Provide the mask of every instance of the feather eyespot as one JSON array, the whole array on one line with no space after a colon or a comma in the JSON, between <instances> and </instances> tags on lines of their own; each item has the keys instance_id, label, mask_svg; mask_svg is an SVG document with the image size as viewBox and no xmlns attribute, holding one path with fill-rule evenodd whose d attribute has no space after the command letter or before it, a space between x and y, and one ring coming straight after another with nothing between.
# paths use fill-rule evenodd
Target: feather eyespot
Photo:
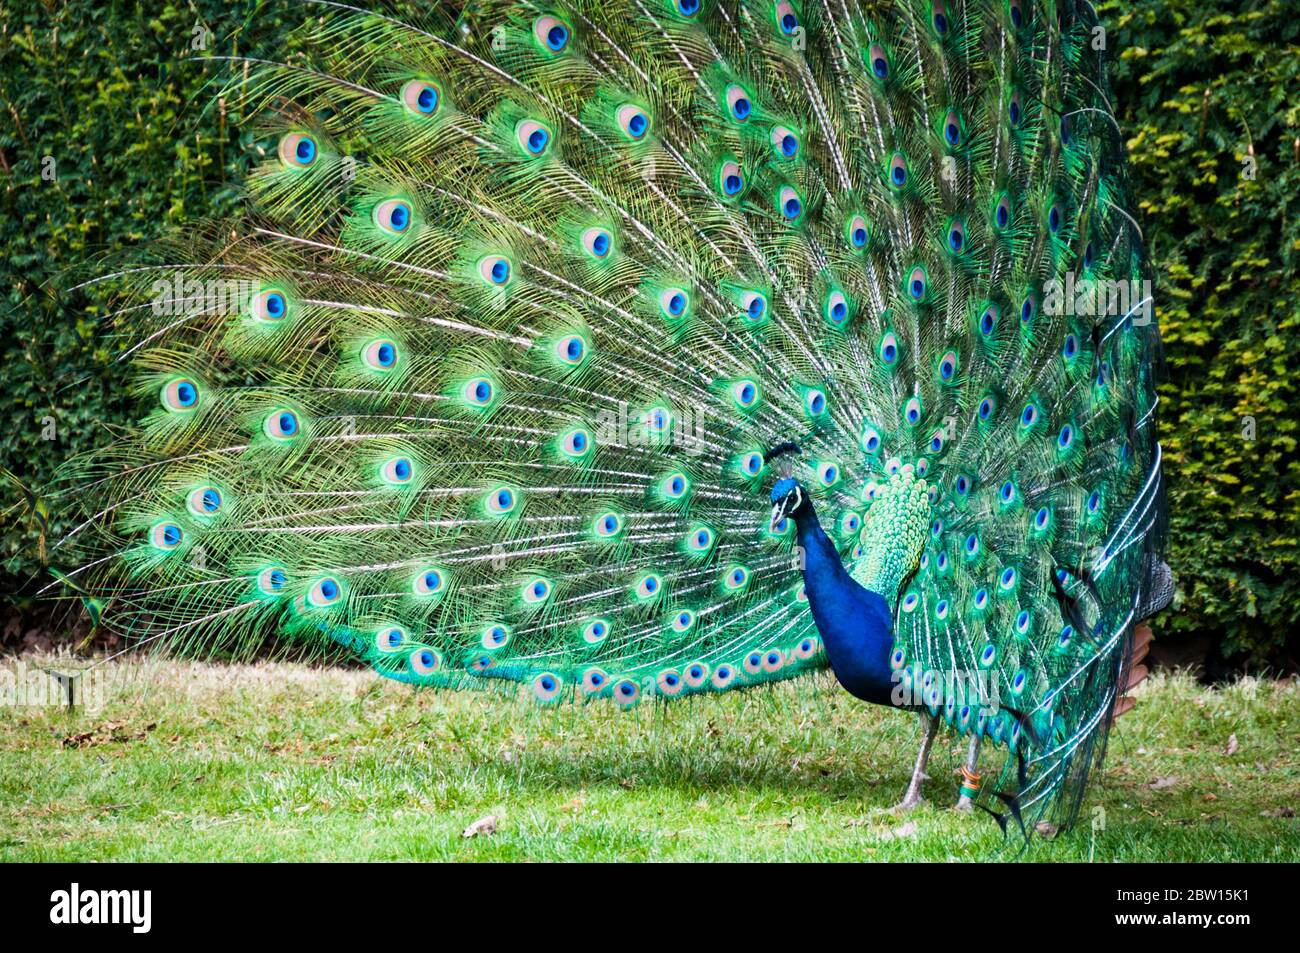
<instances>
[{"instance_id":1,"label":"feather eyespot","mask_svg":"<svg viewBox=\"0 0 1300 953\"><path fill-rule=\"evenodd\" d=\"M799 28L798 16L794 7L786 0L779 0L774 7L774 16L776 23L782 34L789 36L793 36Z\"/></svg>"},{"instance_id":2,"label":"feather eyespot","mask_svg":"<svg viewBox=\"0 0 1300 953\"><path fill-rule=\"evenodd\" d=\"M493 403L496 393L496 389L492 381L485 377L476 377L467 381L461 388L461 397L464 402L471 407L481 409L490 407Z\"/></svg>"},{"instance_id":3,"label":"feather eyespot","mask_svg":"<svg viewBox=\"0 0 1300 953\"><path fill-rule=\"evenodd\" d=\"M901 152L897 152L892 155L887 168L887 179L890 187L896 191L900 191L907 186L910 176L909 169L906 157Z\"/></svg>"},{"instance_id":4,"label":"feather eyespot","mask_svg":"<svg viewBox=\"0 0 1300 953\"><path fill-rule=\"evenodd\" d=\"M904 422L910 426L914 426L919 423L923 412L921 399L917 396L913 396L904 404L902 416Z\"/></svg>"},{"instance_id":5,"label":"feather eyespot","mask_svg":"<svg viewBox=\"0 0 1300 953\"><path fill-rule=\"evenodd\" d=\"M995 229L999 232L1004 232L1011 226L1012 212L1012 207L1009 195L1003 191L995 201L992 217Z\"/></svg>"},{"instance_id":6,"label":"feather eyespot","mask_svg":"<svg viewBox=\"0 0 1300 953\"><path fill-rule=\"evenodd\" d=\"M735 679L735 670L731 666L724 663L719 665L713 672L709 679L710 683L714 689L721 691L726 689Z\"/></svg>"},{"instance_id":7,"label":"feather eyespot","mask_svg":"<svg viewBox=\"0 0 1300 953\"><path fill-rule=\"evenodd\" d=\"M177 413L183 413L191 411L197 408L200 402L200 391L198 385L190 378L177 378L167 383L162 389L160 396L161 402L167 410Z\"/></svg>"},{"instance_id":8,"label":"feather eyespot","mask_svg":"<svg viewBox=\"0 0 1300 953\"><path fill-rule=\"evenodd\" d=\"M442 101L441 90L437 84L424 80L414 79L404 84L401 91L401 98L404 105L409 111L417 116L424 117L430 116L436 113Z\"/></svg>"},{"instance_id":9,"label":"feather eyespot","mask_svg":"<svg viewBox=\"0 0 1300 953\"><path fill-rule=\"evenodd\" d=\"M609 511L598 515L593 519L592 530L597 537L603 539L611 539L617 537L623 529L623 519L619 514Z\"/></svg>"},{"instance_id":10,"label":"feather eyespot","mask_svg":"<svg viewBox=\"0 0 1300 953\"><path fill-rule=\"evenodd\" d=\"M670 474L661 481L660 490L665 497L671 500L678 500L685 496L690 487L690 480L681 471Z\"/></svg>"},{"instance_id":11,"label":"feather eyespot","mask_svg":"<svg viewBox=\"0 0 1300 953\"><path fill-rule=\"evenodd\" d=\"M383 626L375 633L375 646L378 651L385 653L399 651L408 640L408 635L405 630L398 626Z\"/></svg>"},{"instance_id":12,"label":"feather eyespot","mask_svg":"<svg viewBox=\"0 0 1300 953\"><path fill-rule=\"evenodd\" d=\"M951 350L944 353L940 358L938 362L938 373L941 382L946 384L952 383L956 376L959 368L959 359L958 354Z\"/></svg>"},{"instance_id":13,"label":"feather eyespot","mask_svg":"<svg viewBox=\"0 0 1300 953\"><path fill-rule=\"evenodd\" d=\"M584 231L581 238L583 247L586 253L595 259L603 259L607 258L613 247L612 237L608 231L599 227L591 227Z\"/></svg>"},{"instance_id":14,"label":"feather eyespot","mask_svg":"<svg viewBox=\"0 0 1300 953\"><path fill-rule=\"evenodd\" d=\"M225 502L222 493L218 488L211 486L200 486L189 493L187 497L187 508L192 515L201 518L210 518L216 516L222 508Z\"/></svg>"},{"instance_id":15,"label":"feather eyespot","mask_svg":"<svg viewBox=\"0 0 1300 953\"><path fill-rule=\"evenodd\" d=\"M739 409L748 411L754 409L761 400L761 389L758 383L750 379L744 379L733 383L731 391L733 401Z\"/></svg>"},{"instance_id":16,"label":"feather eyespot","mask_svg":"<svg viewBox=\"0 0 1300 953\"><path fill-rule=\"evenodd\" d=\"M337 579L327 576L314 581L305 599L312 608L327 608L340 602L343 596L343 587Z\"/></svg>"},{"instance_id":17,"label":"feather eyespot","mask_svg":"<svg viewBox=\"0 0 1300 953\"><path fill-rule=\"evenodd\" d=\"M650 129L650 120L646 111L634 104L625 104L617 109L616 118L618 124L624 135L633 140L642 140Z\"/></svg>"},{"instance_id":18,"label":"feather eyespot","mask_svg":"<svg viewBox=\"0 0 1300 953\"><path fill-rule=\"evenodd\" d=\"M527 605L541 605L551 598L553 590L552 583L546 578L539 576L525 581L520 587L520 597Z\"/></svg>"},{"instance_id":19,"label":"feather eyespot","mask_svg":"<svg viewBox=\"0 0 1300 953\"><path fill-rule=\"evenodd\" d=\"M396 235L401 235L407 232L412 222L413 216L410 204L400 199L389 199L382 202L375 208L374 215L375 224L383 230Z\"/></svg>"},{"instance_id":20,"label":"feather eyespot","mask_svg":"<svg viewBox=\"0 0 1300 953\"><path fill-rule=\"evenodd\" d=\"M398 350L394 341L387 339L381 339L370 342L362 351L363 362L372 370L384 372L390 371L396 366L398 359Z\"/></svg>"},{"instance_id":21,"label":"feather eyespot","mask_svg":"<svg viewBox=\"0 0 1300 953\"><path fill-rule=\"evenodd\" d=\"M930 22L935 34L941 39L946 38L950 30L950 23L946 3L942 0L934 0L931 4L931 11Z\"/></svg>"},{"instance_id":22,"label":"feather eyespot","mask_svg":"<svg viewBox=\"0 0 1300 953\"><path fill-rule=\"evenodd\" d=\"M605 641L610 631L610 625L605 619L598 618L590 620L583 625L581 633L582 640L589 645L598 645Z\"/></svg>"},{"instance_id":23,"label":"feather eyespot","mask_svg":"<svg viewBox=\"0 0 1300 953\"><path fill-rule=\"evenodd\" d=\"M747 122L752 113L752 102L747 92L741 86L733 84L726 89L724 96L728 114L733 120L739 123Z\"/></svg>"},{"instance_id":24,"label":"feather eyespot","mask_svg":"<svg viewBox=\"0 0 1300 953\"><path fill-rule=\"evenodd\" d=\"M990 336L996 328L1000 315L1000 308L995 304L991 302L986 304L982 311L980 312L977 323L980 334L986 337Z\"/></svg>"},{"instance_id":25,"label":"feather eyespot","mask_svg":"<svg viewBox=\"0 0 1300 953\"><path fill-rule=\"evenodd\" d=\"M744 190L745 182L743 171L737 162L728 160L721 165L718 176L719 187L723 195L728 198L735 198Z\"/></svg>"},{"instance_id":26,"label":"feather eyespot","mask_svg":"<svg viewBox=\"0 0 1300 953\"><path fill-rule=\"evenodd\" d=\"M263 425L263 432L272 439L279 442L285 442L295 439L301 431L301 425L298 415L292 410L285 408L281 408L270 413L265 419Z\"/></svg>"},{"instance_id":27,"label":"feather eyespot","mask_svg":"<svg viewBox=\"0 0 1300 953\"><path fill-rule=\"evenodd\" d=\"M504 286L510 281L513 269L510 259L501 255L488 255L480 259L477 266L478 273L482 280L490 285L498 287Z\"/></svg>"},{"instance_id":28,"label":"feather eyespot","mask_svg":"<svg viewBox=\"0 0 1300 953\"><path fill-rule=\"evenodd\" d=\"M668 288L659 293L659 304L662 314L667 318L674 321L679 320L687 315L690 302L689 296L685 290L678 288Z\"/></svg>"},{"instance_id":29,"label":"feather eyespot","mask_svg":"<svg viewBox=\"0 0 1300 953\"><path fill-rule=\"evenodd\" d=\"M824 315L827 321L834 327L838 328L844 326L850 318L850 307L849 300L843 291L834 290L827 297L824 309Z\"/></svg>"},{"instance_id":30,"label":"feather eyespot","mask_svg":"<svg viewBox=\"0 0 1300 953\"><path fill-rule=\"evenodd\" d=\"M741 295L741 302L743 310L743 317L749 322L758 322L764 317L767 307L767 299L761 292L753 291L747 291Z\"/></svg>"},{"instance_id":31,"label":"feather eyespot","mask_svg":"<svg viewBox=\"0 0 1300 953\"><path fill-rule=\"evenodd\" d=\"M670 626L675 634L680 635L686 634L693 630L696 624L697 618L695 611L684 609L676 613L671 621Z\"/></svg>"},{"instance_id":32,"label":"feather eyespot","mask_svg":"<svg viewBox=\"0 0 1300 953\"><path fill-rule=\"evenodd\" d=\"M724 570L722 574L723 588L729 592L735 592L744 588L749 580L749 571L745 566L735 565Z\"/></svg>"},{"instance_id":33,"label":"feather eyespot","mask_svg":"<svg viewBox=\"0 0 1300 953\"><path fill-rule=\"evenodd\" d=\"M565 22L553 16L548 15L539 17L533 23L533 35L542 48L553 54L561 53L568 47L571 36L571 29Z\"/></svg>"},{"instance_id":34,"label":"feather eyespot","mask_svg":"<svg viewBox=\"0 0 1300 953\"><path fill-rule=\"evenodd\" d=\"M274 566L260 571L257 577L257 586L260 592L265 595L278 595L288 583L288 574L282 567Z\"/></svg>"},{"instance_id":35,"label":"feather eyespot","mask_svg":"<svg viewBox=\"0 0 1300 953\"><path fill-rule=\"evenodd\" d=\"M741 455L737 462L737 466L742 476L747 478L757 476L762 473L765 466L765 461L762 454L756 451Z\"/></svg>"},{"instance_id":36,"label":"feather eyespot","mask_svg":"<svg viewBox=\"0 0 1300 953\"><path fill-rule=\"evenodd\" d=\"M536 120L527 119L517 122L514 133L516 142L526 158L537 158L546 154L550 147L552 139L551 130L544 124Z\"/></svg>"},{"instance_id":37,"label":"feather eyespot","mask_svg":"<svg viewBox=\"0 0 1300 953\"><path fill-rule=\"evenodd\" d=\"M485 628L481 634L480 643L483 648L488 651L494 651L505 647L509 643L511 636L511 631L506 625L499 623L493 623Z\"/></svg>"},{"instance_id":38,"label":"feather eyespot","mask_svg":"<svg viewBox=\"0 0 1300 953\"><path fill-rule=\"evenodd\" d=\"M793 187L786 185L781 188L777 195L777 206L784 218L789 221L794 222L798 221L803 213L803 201Z\"/></svg>"},{"instance_id":39,"label":"feather eyespot","mask_svg":"<svg viewBox=\"0 0 1300 953\"><path fill-rule=\"evenodd\" d=\"M442 666L442 656L435 650L427 648L423 648L413 651L408 658L408 663L415 674L426 677L435 674Z\"/></svg>"},{"instance_id":40,"label":"feather eyespot","mask_svg":"<svg viewBox=\"0 0 1300 953\"><path fill-rule=\"evenodd\" d=\"M184 538L184 533L179 525L170 521L162 521L151 527L149 535L151 544L160 551L169 552L177 549L181 544Z\"/></svg>"},{"instance_id":41,"label":"feather eyespot","mask_svg":"<svg viewBox=\"0 0 1300 953\"><path fill-rule=\"evenodd\" d=\"M787 159L794 159L799 151L799 140L795 133L783 126L773 126L770 135L770 142L780 157Z\"/></svg>"},{"instance_id":42,"label":"feather eyespot","mask_svg":"<svg viewBox=\"0 0 1300 953\"><path fill-rule=\"evenodd\" d=\"M488 491L485 497L484 504L488 514L496 516L507 515L515 510L519 502L519 494L510 487L500 486Z\"/></svg>"},{"instance_id":43,"label":"feather eyespot","mask_svg":"<svg viewBox=\"0 0 1300 953\"><path fill-rule=\"evenodd\" d=\"M861 444L862 448L866 453L874 455L880 450L882 443L882 439L879 433L875 428L868 425L864 429L862 435Z\"/></svg>"},{"instance_id":44,"label":"feather eyespot","mask_svg":"<svg viewBox=\"0 0 1300 953\"><path fill-rule=\"evenodd\" d=\"M949 149L958 149L964 142L964 125L960 115L955 109L950 109L942 118L939 124L942 137L945 144Z\"/></svg>"},{"instance_id":45,"label":"feather eyespot","mask_svg":"<svg viewBox=\"0 0 1300 953\"><path fill-rule=\"evenodd\" d=\"M1021 95L1018 90L1014 90L1008 98L1007 109L1007 118L1010 125L1013 129L1017 129L1021 123L1022 115Z\"/></svg>"},{"instance_id":46,"label":"feather eyespot","mask_svg":"<svg viewBox=\"0 0 1300 953\"><path fill-rule=\"evenodd\" d=\"M924 266L916 265L910 271L906 281L906 293L913 302L921 303L926 300L928 289L928 276Z\"/></svg>"},{"instance_id":47,"label":"feather eyespot","mask_svg":"<svg viewBox=\"0 0 1300 953\"><path fill-rule=\"evenodd\" d=\"M835 485L839 482L841 475L840 469L836 462L832 461L823 461L817 466L816 471L817 477L822 486L829 488Z\"/></svg>"},{"instance_id":48,"label":"feather eyespot","mask_svg":"<svg viewBox=\"0 0 1300 953\"><path fill-rule=\"evenodd\" d=\"M1011 22L1014 27L1018 29L1024 25L1025 17L1022 0L1008 0L1008 11Z\"/></svg>"},{"instance_id":49,"label":"feather eyespot","mask_svg":"<svg viewBox=\"0 0 1300 953\"><path fill-rule=\"evenodd\" d=\"M564 684L562 678L553 673L543 672L534 677L530 685L530 689L535 699L542 703L549 703L554 702L560 697Z\"/></svg>"},{"instance_id":50,"label":"feather eyespot","mask_svg":"<svg viewBox=\"0 0 1300 953\"><path fill-rule=\"evenodd\" d=\"M845 226L845 237L850 247L859 251L865 249L869 240L869 232L865 218L861 214L851 216Z\"/></svg>"},{"instance_id":51,"label":"feather eyespot","mask_svg":"<svg viewBox=\"0 0 1300 953\"><path fill-rule=\"evenodd\" d=\"M897 362L899 354L899 345L897 337L893 332L889 332L882 336L878 348L878 353L882 361L887 365L892 365Z\"/></svg>"},{"instance_id":52,"label":"feather eyespot","mask_svg":"<svg viewBox=\"0 0 1300 953\"><path fill-rule=\"evenodd\" d=\"M1038 298L1037 293L1031 290L1027 292L1022 302L1020 310L1020 317L1022 324L1027 325L1031 323L1036 315L1038 310Z\"/></svg>"},{"instance_id":53,"label":"feather eyespot","mask_svg":"<svg viewBox=\"0 0 1300 953\"><path fill-rule=\"evenodd\" d=\"M681 16L688 19L692 19L699 13L701 5L701 0L674 0L673 7Z\"/></svg>"},{"instance_id":54,"label":"feather eyespot","mask_svg":"<svg viewBox=\"0 0 1300 953\"><path fill-rule=\"evenodd\" d=\"M637 598L643 601L658 598L663 588L662 578L654 573L647 573L634 582L633 593Z\"/></svg>"},{"instance_id":55,"label":"feather eyespot","mask_svg":"<svg viewBox=\"0 0 1300 953\"><path fill-rule=\"evenodd\" d=\"M288 312L288 301L285 294L277 289L266 289L254 296L250 303L250 312L256 320L264 322L277 322L285 318Z\"/></svg>"},{"instance_id":56,"label":"feather eyespot","mask_svg":"<svg viewBox=\"0 0 1300 953\"><path fill-rule=\"evenodd\" d=\"M563 336L555 343L555 354L561 363L571 367L575 367L583 363L588 353L588 345L583 335L575 333Z\"/></svg>"},{"instance_id":57,"label":"feather eyespot","mask_svg":"<svg viewBox=\"0 0 1300 953\"><path fill-rule=\"evenodd\" d=\"M875 43L870 46L868 53L868 58L871 70L871 74L875 80L882 83L889 78L891 70L888 52L882 44Z\"/></svg>"},{"instance_id":58,"label":"feather eyespot","mask_svg":"<svg viewBox=\"0 0 1300 953\"><path fill-rule=\"evenodd\" d=\"M951 255L959 255L964 251L966 239L964 223L959 218L955 218L950 221L947 232L946 248Z\"/></svg>"},{"instance_id":59,"label":"feather eyespot","mask_svg":"<svg viewBox=\"0 0 1300 953\"><path fill-rule=\"evenodd\" d=\"M414 576L411 586L412 592L418 596L433 596L441 594L445 589L447 582L446 574L439 569L430 567L422 570Z\"/></svg>"},{"instance_id":60,"label":"feather eyespot","mask_svg":"<svg viewBox=\"0 0 1300 953\"><path fill-rule=\"evenodd\" d=\"M562 451L565 455L573 459L580 459L588 455L594 447L594 442L589 431L583 428L576 428L562 435L560 443Z\"/></svg>"},{"instance_id":61,"label":"feather eyespot","mask_svg":"<svg viewBox=\"0 0 1300 953\"><path fill-rule=\"evenodd\" d=\"M826 412L828 404L826 396L824 392L818 389L810 389L804 394L803 408L806 414L811 417L818 417L822 415Z\"/></svg>"},{"instance_id":62,"label":"feather eyespot","mask_svg":"<svg viewBox=\"0 0 1300 953\"><path fill-rule=\"evenodd\" d=\"M311 167L316 161L319 155L319 150L315 139L304 133L290 133L281 138L278 148L278 154L282 162L287 166L298 169L305 169Z\"/></svg>"},{"instance_id":63,"label":"feather eyespot","mask_svg":"<svg viewBox=\"0 0 1300 953\"><path fill-rule=\"evenodd\" d=\"M415 469L410 457L398 456L387 460L381 465L380 472L381 478L385 483L395 486L402 486L410 484L414 480Z\"/></svg>"}]
</instances>

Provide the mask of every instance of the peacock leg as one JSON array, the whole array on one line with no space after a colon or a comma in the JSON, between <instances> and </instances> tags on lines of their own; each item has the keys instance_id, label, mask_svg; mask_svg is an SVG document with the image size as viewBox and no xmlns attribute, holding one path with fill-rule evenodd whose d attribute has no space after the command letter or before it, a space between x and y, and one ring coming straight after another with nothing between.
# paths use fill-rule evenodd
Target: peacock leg
<instances>
[{"instance_id":1,"label":"peacock leg","mask_svg":"<svg viewBox=\"0 0 1300 953\"><path fill-rule=\"evenodd\" d=\"M923 799L921 793L921 783L929 778L925 771L934 738L938 730L939 718L922 711L920 715L923 727L923 738L917 757L912 777L903 800L895 810L909 810L917 806Z\"/></svg>"},{"instance_id":2,"label":"peacock leg","mask_svg":"<svg viewBox=\"0 0 1300 953\"><path fill-rule=\"evenodd\" d=\"M962 781L959 798L955 810L964 811L973 811L973 797L978 794L980 776L976 773L976 769L981 739L978 735L972 735L967 758L962 770Z\"/></svg>"}]
</instances>

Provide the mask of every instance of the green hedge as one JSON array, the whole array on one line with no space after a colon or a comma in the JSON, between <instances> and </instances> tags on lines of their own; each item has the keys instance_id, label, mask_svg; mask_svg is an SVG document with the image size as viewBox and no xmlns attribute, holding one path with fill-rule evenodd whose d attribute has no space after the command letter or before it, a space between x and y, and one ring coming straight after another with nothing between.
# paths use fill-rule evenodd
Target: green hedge
<instances>
[{"instance_id":1,"label":"green hedge","mask_svg":"<svg viewBox=\"0 0 1300 953\"><path fill-rule=\"evenodd\" d=\"M1300 21L1289 3L1105 0L1099 5L1111 57L1117 115L1131 146L1146 235L1157 272L1157 306L1169 364L1159 412L1171 486L1171 562L1180 580L1175 608L1157 620L1157 633L1210 635L1227 654L1257 663L1276 655L1300 613L1300 464L1295 448L1300 399L1291 340L1300 317L1300 48ZM209 85L215 74L190 48L198 24L221 34L209 47L252 49L248 23L263 37L275 37L302 12L247 3L234 10L222 1L106 5L96 0L0 7L0 88L6 117L0 120L3 321L4 387L0 464L37 486L63 456L87 448L127 421L117 373L109 364L118 344L95 336L95 318L104 305L80 293L53 298L86 259L144 242L165 228L238 207L234 189L249 161L232 116L222 116ZM22 590L39 571L34 524L14 505L0 530L0 590ZM43 418L54 418L58 440L43 440ZM41 177L45 156L55 160L53 180ZM17 503L17 491L6 485L4 503Z\"/></svg>"}]
</instances>

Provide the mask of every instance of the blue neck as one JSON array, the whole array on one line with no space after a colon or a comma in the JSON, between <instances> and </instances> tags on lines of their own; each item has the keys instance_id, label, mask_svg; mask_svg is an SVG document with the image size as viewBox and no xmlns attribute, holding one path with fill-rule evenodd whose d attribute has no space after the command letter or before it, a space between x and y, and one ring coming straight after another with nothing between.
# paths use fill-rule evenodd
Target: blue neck
<instances>
[{"instance_id":1,"label":"blue neck","mask_svg":"<svg viewBox=\"0 0 1300 953\"><path fill-rule=\"evenodd\" d=\"M805 553L803 573L810 608L832 668L840 684L852 694L867 701L888 705L893 687L889 659L893 649L892 614L886 599L878 593L866 589L853 579L843 567L838 551L822 529L809 501L795 516L798 543Z\"/></svg>"}]
</instances>

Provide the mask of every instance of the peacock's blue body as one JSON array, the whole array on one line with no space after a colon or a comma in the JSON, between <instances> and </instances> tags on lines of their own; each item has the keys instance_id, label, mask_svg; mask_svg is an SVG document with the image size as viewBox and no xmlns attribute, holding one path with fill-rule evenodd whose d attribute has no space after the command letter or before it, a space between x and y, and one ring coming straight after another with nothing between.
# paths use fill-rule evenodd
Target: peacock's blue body
<instances>
[{"instance_id":1,"label":"peacock's blue body","mask_svg":"<svg viewBox=\"0 0 1300 953\"><path fill-rule=\"evenodd\" d=\"M288 54L234 60L226 99L261 145L241 218L191 227L114 274L142 419L103 453L75 463L54 499L85 514L55 551L64 579L131 640L190 645L277 635L344 646L385 676L443 689L517 683L536 700L634 704L753 687L829 666L854 696L940 716L953 730L1014 752L996 785L1014 791L1021 809L1069 820L1104 743L1134 624L1167 601L1154 375L1159 346L1123 153L1088 4L1071 0L501 0L435 5L414 17L319 0Z\"/></svg>"}]
</instances>

